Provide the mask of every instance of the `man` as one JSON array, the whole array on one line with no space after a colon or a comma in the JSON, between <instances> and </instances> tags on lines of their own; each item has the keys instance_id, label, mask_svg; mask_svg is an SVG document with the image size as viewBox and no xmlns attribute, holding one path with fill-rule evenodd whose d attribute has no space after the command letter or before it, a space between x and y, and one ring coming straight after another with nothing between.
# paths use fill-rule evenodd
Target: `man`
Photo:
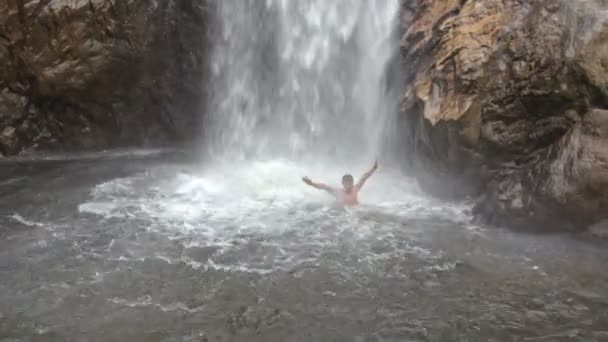
<instances>
[{"instance_id":1,"label":"man","mask_svg":"<svg viewBox=\"0 0 608 342\"><path fill-rule=\"evenodd\" d=\"M303 180L306 184L320 190L324 190L335 196L338 201L347 206L354 206L358 205L358 193L361 189L369 177L375 172L378 167L378 161L376 161L370 170L364 174L356 184L354 184L353 176L349 174L343 176L342 181L343 189L337 189L322 183L318 183L314 182L307 177L304 177Z\"/></svg>"}]
</instances>

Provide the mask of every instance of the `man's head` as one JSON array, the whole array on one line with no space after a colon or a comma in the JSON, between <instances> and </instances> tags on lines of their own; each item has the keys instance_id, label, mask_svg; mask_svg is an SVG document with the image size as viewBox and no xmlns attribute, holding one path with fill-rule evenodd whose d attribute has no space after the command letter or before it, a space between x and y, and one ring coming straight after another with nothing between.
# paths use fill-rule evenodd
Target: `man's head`
<instances>
[{"instance_id":1,"label":"man's head","mask_svg":"<svg viewBox=\"0 0 608 342\"><path fill-rule=\"evenodd\" d=\"M352 175L348 174L342 177L342 183L343 187L346 192L350 192L353 189L354 185L354 179Z\"/></svg>"}]
</instances>

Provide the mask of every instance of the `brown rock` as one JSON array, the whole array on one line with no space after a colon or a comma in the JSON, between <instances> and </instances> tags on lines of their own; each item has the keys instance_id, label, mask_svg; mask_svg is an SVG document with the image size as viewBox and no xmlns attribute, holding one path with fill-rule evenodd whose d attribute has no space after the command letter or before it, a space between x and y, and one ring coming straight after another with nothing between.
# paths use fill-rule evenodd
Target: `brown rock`
<instances>
[{"instance_id":1,"label":"brown rock","mask_svg":"<svg viewBox=\"0 0 608 342\"><path fill-rule=\"evenodd\" d=\"M18 141L15 127L9 126L3 129L0 133L0 150L7 154L14 153L18 152Z\"/></svg>"},{"instance_id":2,"label":"brown rock","mask_svg":"<svg viewBox=\"0 0 608 342\"><path fill-rule=\"evenodd\" d=\"M433 0L404 1L405 17L402 54L407 66L406 77L409 82L404 96L402 109L408 123L403 128L410 138L408 151L413 169L427 189L438 195L472 195L480 198L476 213L490 222L543 229L561 229L571 225L579 229L608 216L608 139L606 123L608 119L608 21L601 14L608 6L605 2L594 0L573 2L557 1L524 2L513 0L445 1Z\"/></svg>"},{"instance_id":3,"label":"brown rock","mask_svg":"<svg viewBox=\"0 0 608 342\"><path fill-rule=\"evenodd\" d=\"M201 100L206 96L202 81L206 74L206 36L210 11L206 1L185 0L165 1L139 0L114 1L110 0L55 1L15 0L0 2L0 128L11 125L19 128L20 139L16 148L1 150L11 154L27 149L96 149L121 146L159 145L193 140L198 134ZM25 119L29 122L26 128L20 124ZM38 134L44 131L50 136Z\"/></svg>"}]
</instances>

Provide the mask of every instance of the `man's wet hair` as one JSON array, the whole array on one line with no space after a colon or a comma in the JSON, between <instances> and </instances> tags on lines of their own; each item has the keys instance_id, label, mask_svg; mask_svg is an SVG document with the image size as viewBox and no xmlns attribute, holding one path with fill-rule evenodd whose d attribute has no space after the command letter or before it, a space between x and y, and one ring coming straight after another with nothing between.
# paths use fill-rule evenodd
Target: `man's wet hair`
<instances>
[{"instance_id":1,"label":"man's wet hair","mask_svg":"<svg viewBox=\"0 0 608 342\"><path fill-rule=\"evenodd\" d=\"M342 177L342 183L351 182L349 183L354 183L354 179L352 175L348 174L347 174Z\"/></svg>"}]
</instances>

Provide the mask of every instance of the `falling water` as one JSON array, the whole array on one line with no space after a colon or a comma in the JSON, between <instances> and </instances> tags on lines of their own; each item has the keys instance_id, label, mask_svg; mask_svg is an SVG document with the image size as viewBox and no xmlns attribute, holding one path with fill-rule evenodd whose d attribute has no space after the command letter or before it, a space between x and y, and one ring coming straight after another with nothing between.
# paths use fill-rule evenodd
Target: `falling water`
<instances>
[{"instance_id":1,"label":"falling water","mask_svg":"<svg viewBox=\"0 0 608 342\"><path fill-rule=\"evenodd\" d=\"M294 1L276 0L259 1L227 0L219 4L219 19L222 33L216 42L212 59L214 95L207 113L206 131L211 155L238 159L263 157L297 159L311 155L340 159L361 156L371 158L378 152L386 135L385 129L396 107L394 96L387 96L385 76L388 64L398 44L392 41L399 5L399 0L350 1L346 0L327 1L323 0Z\"/></svg>"}]
</instances>

